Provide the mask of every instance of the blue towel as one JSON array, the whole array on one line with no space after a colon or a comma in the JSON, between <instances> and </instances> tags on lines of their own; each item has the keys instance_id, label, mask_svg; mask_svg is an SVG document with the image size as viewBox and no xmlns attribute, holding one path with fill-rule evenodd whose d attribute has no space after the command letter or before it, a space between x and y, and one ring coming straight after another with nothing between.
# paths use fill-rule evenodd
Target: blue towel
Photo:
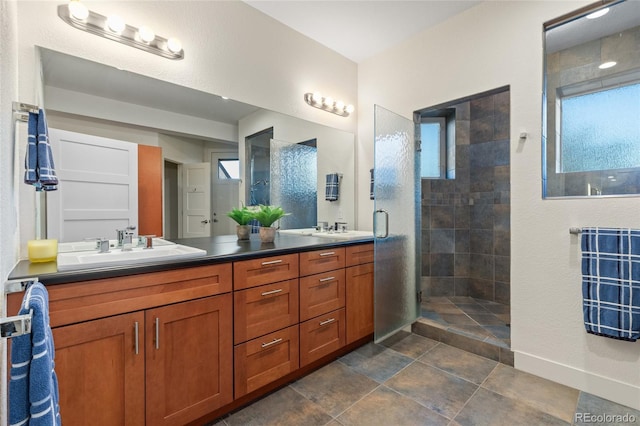
<instances>
[{"instance_id":1,"label":"blue towel","mask_svg":"<svg viewBox=\"0 0 640 426\"><path fill-rule=\"evenodd\" d=\"M340 178L338 173L332 173L326 175L326 183L325 196L325 200L330 201L337 201L339 197L339 180Z\"/></svg>"},{"instance_id":2,"label":"blue towel","mask_svg":"<svg viewBox=\"0 0 640 426\"><path fill-rule=\"evenodd\" d=\"M584 321L587 332L617 339L635 341L640 337L640 230L603 228L583 228L582 233L582 281Z\"/></svg>"},{"instance_id":3,"label":"blue towel","mask_svg":"<svg viewBox=\"0 0 640 426\"><path fill-rule=\"evenodd\" d=\"M45 190L46 191L57 190L58 180L55 171L55 167L49 141L46 117L44 110L40 109L38 114L33 113L29 113L28 128L28 145L25 160L25 175L24 179L25 183L35 186L37 191Z\"/></svg>"},{"instance_id":4,"label":"blue towel","mask_svg":"<svg viewBox=\"0 0 640 426\"><path fill-rule=\"evenodd\" d=\"M19 314L24 315L32 311L31 333L12 338L11 355L11 368L9 388L9 419L10 425L48 426L61 424L58 403L59 399L57 378L54 369L54 345L52 333L49 325L48 302L48 294L44 285L40 283L34 283L26 291Z\"/></svg>"}]
</instances>

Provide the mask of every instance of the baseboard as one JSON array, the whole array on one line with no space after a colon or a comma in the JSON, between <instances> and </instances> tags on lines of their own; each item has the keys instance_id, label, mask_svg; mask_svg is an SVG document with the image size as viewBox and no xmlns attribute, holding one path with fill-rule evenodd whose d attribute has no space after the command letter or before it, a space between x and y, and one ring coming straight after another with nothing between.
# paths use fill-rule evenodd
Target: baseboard
<instances>
[{"instance_id":1,"label":"baseboard","mask_svg":"<svg viewBox=\"0 0 640 426\"><path fill-rule=\"evenodd\" d=\"M532 355L520 352L515 352L515 357L514 362L515 368L570 387L586 392L628 407L640 410L640 386L637 386L592 373L566 365Z\"/></svg>"}]
</instances>

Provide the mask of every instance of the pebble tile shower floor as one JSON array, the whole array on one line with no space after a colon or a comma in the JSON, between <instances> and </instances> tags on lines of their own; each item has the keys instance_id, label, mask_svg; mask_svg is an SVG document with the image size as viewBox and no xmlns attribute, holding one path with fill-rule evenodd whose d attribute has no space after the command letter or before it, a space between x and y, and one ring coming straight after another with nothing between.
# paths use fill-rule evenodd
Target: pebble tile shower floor
<instances>
[{"instance_id":1,"label":"pebble tile shower floor","mask_svg":"<svg viewBox=\"0 0 640 426\"><path fill-rule=\"evenodd\" d=\"M509 366L413 333L405 334L383 345L369 343L303 378L270 394L250 405L206 426L260 425L315 426L361 425L365 426L386 425L392 426L435 425L463 426L470 425L584 425L582 413L634 416L635 424L640 424L640 411L607 401L599 397L516 370Z\"/></svg>"}]
</instances>

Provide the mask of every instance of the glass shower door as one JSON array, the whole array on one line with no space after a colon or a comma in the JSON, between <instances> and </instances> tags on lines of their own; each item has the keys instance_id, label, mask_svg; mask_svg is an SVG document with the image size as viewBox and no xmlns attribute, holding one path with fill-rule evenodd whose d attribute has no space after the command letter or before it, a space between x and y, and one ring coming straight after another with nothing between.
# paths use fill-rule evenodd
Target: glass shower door
<instances>
[{"instance_id":1,"label":"glass shower door","mask_svg":"<svg viewBox=\"0 0 640 426\"><path fill-rule=\"evenodd\" d=\"M375 310L375 327L374 338L377 343L416 321L419 313L419 290L421 257L419 240L420 224L420 166L415 137L415 126L412 121L376 105L374 114L375 120L374 168L373 177L374 214L375 280L374 296Z\"/></svg>"},{"instance_id":2,"label":"glass shower door","mask_svg":"<svg viewBox=\"0 0 640 426\"><path fill-rule=\"evenodd\" d=\"M282 207L289 215L280 219L279 225L281 229L311 228L317 224L317 148L305 145L271 139L270 144L271 191L270 196L272 205Z\"/></svg>"}]
</instances>

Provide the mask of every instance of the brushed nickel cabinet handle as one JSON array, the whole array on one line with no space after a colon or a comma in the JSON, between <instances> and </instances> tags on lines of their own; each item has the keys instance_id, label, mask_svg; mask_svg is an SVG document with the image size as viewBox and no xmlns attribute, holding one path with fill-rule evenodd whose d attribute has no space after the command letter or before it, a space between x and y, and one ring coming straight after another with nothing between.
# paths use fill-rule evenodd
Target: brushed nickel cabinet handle
<instances>
[{"instance_id":1,"label":"brushed nickel cabinet handle","mask_svg":"<svg viewBox=\"0 0 640 426\"><path fill-rule=\"evenodd\" d=\"M284 290L282 289L276 289L278 290L274 290L261 293L261 296L266 296L282 292Z\"/></svg>"},{"instance_id":2,"label":"brushed nickel cabinet handle","mask_svg":"<svg viewBox=\"0 0 640 426\"><path fill-rule=\"evenodd\" d=\"M155 321L155 348L158 350L160 346L159 337L159 318L156 318Z\"/></svg>"},{"instance_id":3,"label":"brushed nickel cabinet handle","mask_svg":"<svg viewBox=\"0 0 640 426\"><path fill-rule=\"evenodd\" d=\"M135 345L135 354L138 355L139 353L139 323L136 321L134 324Z\"/></svg>"},{"instance_id":4,"label":"brushed nickel cabinet handle","mask_svg":"<svg viewBox=\"0 0 640 426\"><path fill-rule=\"evenodd\" d=\"M328 256L335 255L335 252L326 252L324 253L320 253L319 256L323 257Z\"/></svg>"},{"instance_id":5,"label":"brushed nickel cabinet handle","mask_svg":"<svg viewBox=\"0 0 640 426\"><path fill-rule=\"evenodd\" d=\"M332 318L328 319L324 321L320 322L320 324L318 325L323 326L329 324L335 321L335 318Z\"/></svg>"},{"instance_id":6,"label":"brushed nickel cabinet handle","mask_svg":"<svg viewBox=\"0 0 640 426\"><path fill-rule=\"evenodd\" d=\"M326 282L330 281L335 280L335 277L333 276L329 277L327 277L325 278L319 279L319 282Z\"/></svg>"},{"instance_id":7,"label":"brushed nickel cabinet handle","mask_svg":"<svg viewBox=\"0 0 640 426\"><path fill-rule=\"evenodd\" d=\"M282 263L284 261L280 260L274 260L272 261L266 261L261 263L262 266L266 266L276 264Z\"/></svg>"},{"instance_id":8,"label":"brushed nickel cabinet handle","mask_svg":"<svg viewBox=\"0 0 640 426\"><path fill-rule=\"evenodd\" d=\"M277 338L279 339L274 339L273 341L266 343L262 343L261 347L264 348L266 348L273 345L278 343L282 341L284 339L280 338Z\"/></svg>"}]
</instances>

